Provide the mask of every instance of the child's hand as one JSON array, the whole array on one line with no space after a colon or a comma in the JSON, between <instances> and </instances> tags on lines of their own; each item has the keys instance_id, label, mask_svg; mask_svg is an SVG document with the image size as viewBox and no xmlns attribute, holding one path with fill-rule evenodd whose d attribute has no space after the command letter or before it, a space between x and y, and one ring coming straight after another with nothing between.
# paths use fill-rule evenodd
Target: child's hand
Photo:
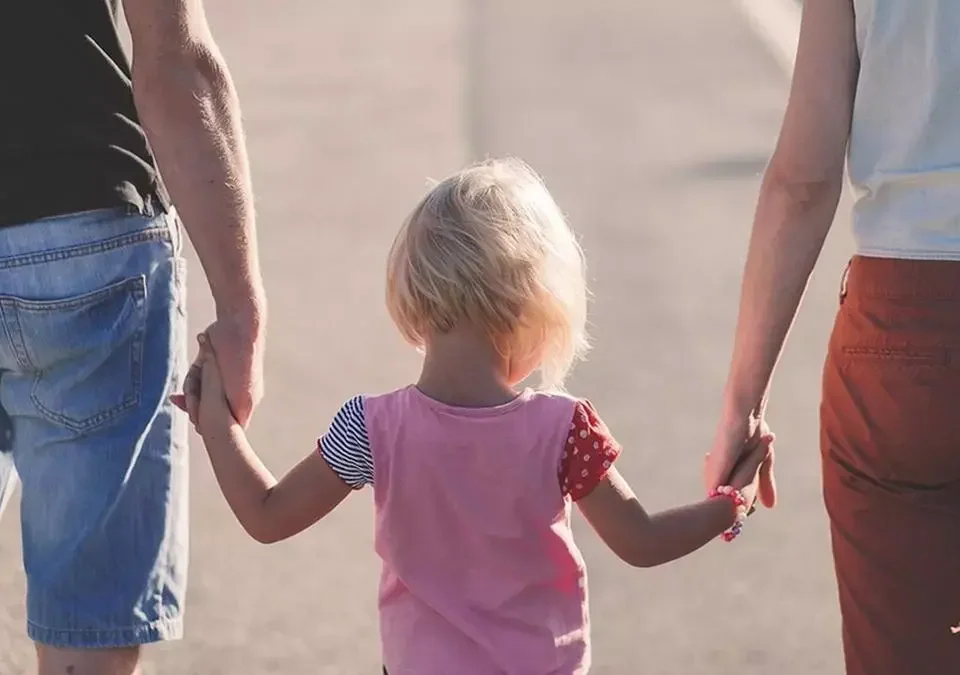
<instances>
[{"instance_id":1,"label":"child's hand","mask_svg":"<svg viewBox=\"0 0 960 675\"><path fill-rule=\"evenodd\" d=\"M225 394L221 375L215 354L206 335L202 334L197 338L200 345L201 381L199 400L199 408L197 430L201 435L212 433L219 429L229 426L236 423Z\"/></svg>"},{"instance_id":2,"label":"child's hand","mask_svg":"<svg viewBox=\"0 0 960 675\"><path fill-rule=\"evenodd\" d=\"M757 497L759 487L761 466L766 461L773 462L774 444L775 436L763 422L757 442L751 447L746 448L734 469L730 479L730 485L740 490L747 504L748 509L752 508Z\"/></svg>"}]
</instances>

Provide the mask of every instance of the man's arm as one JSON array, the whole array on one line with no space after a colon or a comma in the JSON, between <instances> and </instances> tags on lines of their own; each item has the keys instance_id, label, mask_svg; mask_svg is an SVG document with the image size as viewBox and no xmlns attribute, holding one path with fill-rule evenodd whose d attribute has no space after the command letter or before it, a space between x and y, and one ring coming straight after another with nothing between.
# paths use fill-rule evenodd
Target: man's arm
<instances>
[{"instance_id":1,"label":"man's arm","mask_svg":"<svg viewBox=\"0 0 960 675\"><path fill-rule=\"evenodd\" d=\"M260 371L266 308L257 252L253 197L238 100L228 69L208 27L201 0L122 0L133 43L133 89L136 106L164 180L202 264L216 304L217 323L208 331L221 357L230 363L225 385L237 418L245 424L262 392Z\"/></svg>"}]
</instances>

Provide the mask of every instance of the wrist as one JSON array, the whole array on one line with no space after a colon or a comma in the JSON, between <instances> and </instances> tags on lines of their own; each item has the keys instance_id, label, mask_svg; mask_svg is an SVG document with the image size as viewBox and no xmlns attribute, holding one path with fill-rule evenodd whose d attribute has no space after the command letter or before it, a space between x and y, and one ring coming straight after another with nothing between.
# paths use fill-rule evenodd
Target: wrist
<instances>
[{"instance_id":1,"label":"wrist","mask_svg":"<svg viewBox=\"0 0 960 675\"><path fill-rule=\"evenodd\" d=\"M216 302L216 318L218 322L227 323L236 328L243 334L249 336L255 340L259 338L265 330L267 318L267 302L262 291L248 293L243 299L226 302Z\"/></svg>"},{"instance_id":2,"label":"wrist","mask_svg":"<svg viewBox=\"0 0 960 675\"><path fill-rule=\"evenodd\" d=\"M199 434L204 441L208 450L215 448L218 444L225 440L231 440L235 438L238 433L244 433L242 428L229 410L225 410L223 414L219 414L214 417L203 420L198 430Z\"/></svg>"},{"instance_id":3,"label":"wrist","mask_svg":"<svg viewBox=\"0 0 960 675\"><path fill-rule=\"evenodd\" d=\"M710 498L726 504L728 519L725 529L720 536L724 541L729 542L739 536L742 530L750 505L744 494L738 489L725 485L711 491Z\"/></svg>"},{"instance_id":4,"label":"wrist","mask_svg":"<svg viewBox=\"0 0 960 675\"><path fill-rule=\"evenodd\" d=\"M739 442L750 436L752 431L756 428L763 414L766 403L764 399L758 399L758 397L741 397L725 394L722 406L719 431L727 441Z\"/></svg>"},{"instance_id":5,"label":"wrist","mask_svg":"<svg viewBox=\"0 0 960 675\"><path fill-rule=\"evenodd\" d=\"M743 426L754 411L758 407L755 399L751 401L750 397L742 396L729 392L724 394L722 403L721 414L721 419L724 426L731 427Z\"/></svg>"}]
</instances>

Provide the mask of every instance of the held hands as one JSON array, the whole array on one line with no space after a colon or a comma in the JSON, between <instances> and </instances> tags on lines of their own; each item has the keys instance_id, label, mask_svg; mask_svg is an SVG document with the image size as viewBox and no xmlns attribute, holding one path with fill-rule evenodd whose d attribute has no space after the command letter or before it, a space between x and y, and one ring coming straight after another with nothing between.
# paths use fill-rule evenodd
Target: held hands
<instances>
[{"instance_id":1,"label":"held hands","mask_svg":"<svg viewBox=\"0 0 960 675\"><path fill-rule=\"evenodd\" d=\"M221 370L209 338L206 333L198 335L199 353L189 372L196 384L189 387L185 384L184 405L176 404L183 409L188 411L198 433L205 435L238 423L231 408L225 389Z\"/></svg>"},{"instance_id":2,"label":"held hands","mask_svg":"<svg viewBox=\"0 0 960 675\"><path fill-rule=\"evenodd\" d=\"M755 495L766 508L773 508L776 503L776 485L774 473L774 462L773 435L763 418L751 416L744 424L733 427L722 424L712 447L705 460L704 469L704 482L707 492L723 484L737 485L733 482L736 474L742 470L745 462L755 461L758 451L766 448L768 451L760 455L758 469Z\"/></svg>"},{"instance_id":3,"label":"held hands","mask_svg":"<svg viewBox=\"0 0 960 675\"><path fill-rule=\"evenodd\" d=\"M221 382L231 411L237 422L244 427L248 424L254 410L264 394L263 377L263 331L248 323L227 318L217 320L209 326L203 334L208 342L208 347L216 356L216 360L221 369ZM171 399L174 404L189 415L191 422L196 426L199 421L199 410L202 362L203 356L201 352L192 364L183 383L183 394L174 395Z\"/></svg>"},{"instance_id":4,"label":"held hands","mask_svg":"<svg viewBox=\"0 0 960 675\"><path fill-rule=\"evenodd\" d=\"M763 480L763 466L772 464L773 458L775 437L764 423L757 436L744 450L733 469L726 483L740 491L746 502L747 508L751 509L760 494Z\"/></svg>"}]
</instances>

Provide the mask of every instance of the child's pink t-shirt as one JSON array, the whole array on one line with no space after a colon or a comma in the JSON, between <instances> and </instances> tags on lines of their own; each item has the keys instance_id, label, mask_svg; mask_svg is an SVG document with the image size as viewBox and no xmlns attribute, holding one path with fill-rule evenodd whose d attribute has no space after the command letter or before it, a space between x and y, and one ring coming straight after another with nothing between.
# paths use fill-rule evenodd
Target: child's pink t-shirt
<instances>
[{"instance_id":1,"label":"child's pink t-shirt","mask_svg":"<svg viewBox=\"0 0 960 675\"><path fill-rule=\"evenodd\" d=\"M452 407L429 398L412 386L388 394L351 399L341 410L319 445L334 471L353 487L373 484L376 509L375 547L383 562L379 598L383 658L390 675L569 675L587 673L590 661L586 573L570 527L571 500L586 495L602 478L621 451L588 403L562 395L526 391L508 404L487 408Z\"/></svg>"}]
</instances>

